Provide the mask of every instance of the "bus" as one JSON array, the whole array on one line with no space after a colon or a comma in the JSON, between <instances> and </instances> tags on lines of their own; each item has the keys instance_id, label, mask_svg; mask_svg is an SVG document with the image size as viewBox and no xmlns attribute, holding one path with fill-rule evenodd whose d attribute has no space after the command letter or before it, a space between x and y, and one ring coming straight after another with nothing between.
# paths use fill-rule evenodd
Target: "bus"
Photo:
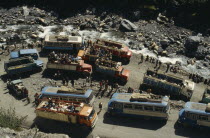
<instances>
[{"instance_id":1,"label":"bus","mask_svg":"<svg viewBox=\"0 0 210 138\"><path fill-rule=\"evenodd\" d=\"M138 117L142 117L145 119L154 119L167 120L168 118L170 107L169 101L169 97L166 96L162 97L156 95L150 94L130 93L115 93L112 97L110 101L108 103L108 113L111 115L117 115Z\"/></svg>"},{"instance_id":2,"label":"bus","mask_svg":"<svg viewBox=\"0 0 210 138\"><path fill-rule=\"evenodd\" d=\"M82 37L78 36L74 36L60 35L46 35L44 41L44 45L43 43L44 47L43 47L46 51L46 49L51 50L78 50L82 48L82 44L83 42Z\"/></svg>"},{"instance_id":3,"label":"bus","mask_svg":"<svg viewBox=\"0 0 210 138\"><path fill-rule=\"evenodd\" d=\"M180 110L179 115L178 123L183 125L184 126L189 126L201 128L202 127L210 127L210 104L199 103L195 102L187 102L184 107L184 108Z\"/></svg>"},{"instance_id":4,"label":"bus","mask_svg":"<svg viewBox=\"0 0 210 138\"><path fill-rule=\"evenodd\" d=\"M93 93L93 90L89 89L85 90L86 89L76 88L70 88L65 86L57 87L55 87L47 86L43 88L39 97L38 98L39 103L42 99L49 99L49 98L57 100L72 101L79 102L83 102L90 105L93 105L95 100L95 97Z\"/></svg>"}]
</instances>

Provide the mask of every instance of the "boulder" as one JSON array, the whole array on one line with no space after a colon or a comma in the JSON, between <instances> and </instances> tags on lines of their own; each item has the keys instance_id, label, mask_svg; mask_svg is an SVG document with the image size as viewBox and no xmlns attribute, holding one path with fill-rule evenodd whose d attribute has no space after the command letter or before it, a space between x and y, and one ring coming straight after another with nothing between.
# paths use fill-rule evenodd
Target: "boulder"
<instances>
[{"instance_id":1,"label":"boulder","mask_svg":"<svg viewBox=\"0 0 210 138\"><path fill-rule=\"evenodd\" d=\"M121 21L120 28L121 31L126 31L124 32L129 31L127 32L135 31L139 28L134 24L128 20L124 19Z\"/></svg>"},{"instance_id":2,"label":"boulder","mask_svg":"<svg viewBox=\"0 0 210 138\"><path fill-rule=\"evenodd\" d=\"M206 47L202 46L198 46L197 51L195 53L195 57L198 59L204 59L206 55L209 55L210 53L209 49Z\"/></svg>"},{"instance_id":3,"label":"boulder","mask_svg":"<svg viewBox=\"0 0 210 138\"><path fill-rule=\"evenodd\" d=\"M201 41L201 39L200 36L190 36L186 39L186 41L185 41L185 46L186 48L190 48L191 50L192 48L194 49L193 47L197 47ZM192 46L194 46L192 47Z\"/></svg>"}]
</instances>

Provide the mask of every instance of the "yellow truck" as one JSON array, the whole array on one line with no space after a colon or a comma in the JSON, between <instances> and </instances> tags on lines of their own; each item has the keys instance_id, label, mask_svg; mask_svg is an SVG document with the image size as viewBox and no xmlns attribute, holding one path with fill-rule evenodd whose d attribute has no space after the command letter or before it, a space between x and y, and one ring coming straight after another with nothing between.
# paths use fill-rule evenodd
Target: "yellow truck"
<instances>
[{"instance_id":1,"label":"yellow truck","mask_svg":"<svg viewBox=\"0 0 210 138\"><path fill-rule=\"evenodd\" d=\"M95 127L98 117L97 114L93 108L93 107L90 106L80 102L61 101L59 100L55 101L48 99L50 100L43 100L37 107L35 111L36 112L36 116L39 117L49 119L66 122L68 123L85 125L86 126L92 129L93 128Z\"/></svg>"}]
</instances>

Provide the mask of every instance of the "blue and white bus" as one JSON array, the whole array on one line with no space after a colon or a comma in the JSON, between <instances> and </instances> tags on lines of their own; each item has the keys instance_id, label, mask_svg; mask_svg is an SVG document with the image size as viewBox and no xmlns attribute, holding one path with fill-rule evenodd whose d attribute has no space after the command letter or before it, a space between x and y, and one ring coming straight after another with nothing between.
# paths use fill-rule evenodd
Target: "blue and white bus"
<instances>
[{"instance_id":1,"label":"blue and white bus","mask_svg":"<svg viewBox=\"0 0 210 138\"><path fill-rule=\"evenodd\" d=\"M152 119L150 118L156 119L167 120L168 118L170 106L169 103L169 97L165 96L161 99L157 99L153 98L150 94L146 94L134 93L133 94L129 93L115 93L112 97L108 104L108 113L110 113L112 115L117 115L142 117L146 119Z\"/></svg>"},{"instance_id":2,"label":"blue and white bus","mask_svg":"<svg viewBox=\"0 0 210 138\"><path fill-rule=\"evenodd\" d=\"M38 101L41 101L42 99L49 98L56 100L71 101L79 102L83 102L87 104L92 105L94 104L95 97L93 93L93 90L89 89L86 90L82 89L69 88L64 86L59 87L55 87L47 86L42 89L41 94L38 99Z\"/></svg>"},{"instance_id":3,"label":"blue and white bus","mask_svg":"<svg viewBox=\"0 0 210 138\"><path fill-rule=\"evenodd\" d=\"M180 110L179 114L179 118L178 122L184 125L184 126L201 127L210 127L210 104L206 104L193 102L187 102L182 110Z\"/></svg>"}]
</instances>

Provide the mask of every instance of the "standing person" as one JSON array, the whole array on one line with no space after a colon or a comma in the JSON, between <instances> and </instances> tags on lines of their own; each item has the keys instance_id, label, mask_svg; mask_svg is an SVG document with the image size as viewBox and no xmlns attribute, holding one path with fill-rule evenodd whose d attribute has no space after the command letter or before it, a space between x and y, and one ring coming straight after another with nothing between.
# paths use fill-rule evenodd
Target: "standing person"
<instances>
[{"instance_id":1,"label":"standing person","mask_svg":"<svg viewBox=\"0 0 210 138\"><path fill-rule=\"evenodd\" d=\"M28 103L29 105L30 101L29 96L28 94L28 91L25 87L24 89L24 96L25 96Z\"/></svg>"},{"instance_id":2,"label":"standing person","mask_svg":"<svg viewBox=\"0 0 210 138\"><path fill-rule=\"evenodd\" d=\"M104 91L107 91L108 89L108 80L106 80L105 83L105 87Z\"/></svg>"},{"instance_id":3,"label":"standing person","mask_svg":"<svg viewBox=\"0 0 210 138\"><path fill-rule=\"evenodd\" d=\"M142 53L141 58L141 63L143 63L144 59L144 55Z\"/></svg>"},{"instance_id":4,"label":"standing person","mask_svg":"<svg viewBox=\"0 0 210 138\"><path fill-rule=\"evenodd\" d=\"M103 80L99 82L100 87L99 90L100 92L102 90L103 84Z\"/></svg>"},{"instance_id":5,"label":"standing person","mask_svg":"<svg viewBox=\"0 0 210 138\"><path fill-rule=\"evenodd\" d=\"M128 89L128 93L133 93L134 89L130 87Z\"/></svg>"},{"instance_id":6,"label":"standing person","mask_svg":"<svg viewBox=\"0 0 210 138\"><path fill-rule=\"evenodd\" d=\"M100 111L98 112L101 112L103 104L102 106L102 101L101 103L100 101L99 106Z\"/></svg>"},{"instance_id":7,"label":"standing person","mask_svg":"<svg viewBox=\"0 0 210 138\"><path fill-rule=\"evenodd\" d=\"M65 79L66 81L66 86L68 86L69 80L68 76L67 75Z\"/></svg>"},{"instance_id":8,"label":"standing person","mask_svg":"<svg viewBox=\"0 0 210 138\"><path fill-rule=\"evenodd\" d=\"M167 64L167 66L166 73L167 73L170 67L170 64Z\"/></svg>"},{"instance_id":9,"label":"standing person","mask_svg":"<svg viewBox=\"0 0 210 138\"><path fill-rule=\"evenodd\" d=\"M72 87L74 87L74 83L75 83L73 79L72 78L71 83Z\"/></svg>"},{"instance_id":10,"label":"standing person","mask_svg":"<svg viewBox=\"0 0 210 138\"><path fill-rule=\"evenodd\" d=\"M115 84L115 93L118 92L119 86L117 82Z\"/></svg>"},{"instance_id":11,"label":"standing person","mask_svg":"<svg viewBox=\"0 0 210 138\"><path fill-rule=\"evenodd\" d=\"M65 85L65 78L63 76L62 83L64 87Z\"/></svg>"}]
</instances>

